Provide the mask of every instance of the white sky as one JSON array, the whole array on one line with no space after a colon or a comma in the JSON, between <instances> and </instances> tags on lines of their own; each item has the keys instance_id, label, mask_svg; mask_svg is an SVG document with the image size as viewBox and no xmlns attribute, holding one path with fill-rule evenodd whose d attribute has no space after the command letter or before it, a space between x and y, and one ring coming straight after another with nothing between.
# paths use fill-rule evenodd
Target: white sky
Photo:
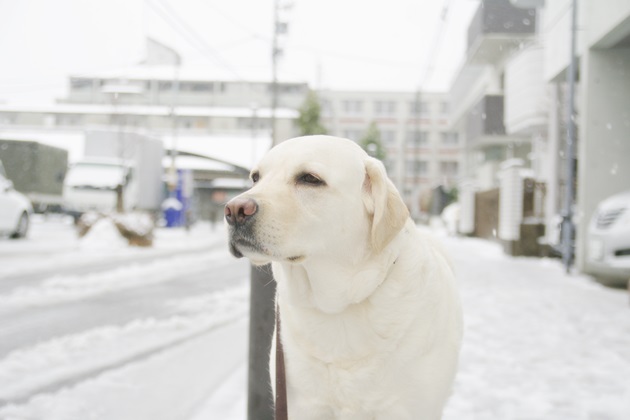
<instances>
[{"instance_id":1,"label":"white sky","mask_svg":"<svg viewBox=\"0 0 630 420\"><path fill-rule=\"evenodd\" d=\"M133 65L143 58L144 36L150 36L178 50L186 67L202 68L209 74L227 74L242 79L270 77L273 0L14 0L0 0L0 101L13 102L63 96L68 74L110 71ZM427 60L433 54L433 70L423 84L429 90L446 90L454 73L462 59L468 23L479 0L292 0L292 7L280 14L289 24L288 34L281 37L284 53L279 69L281 77L304 80L319 88L393 90L414 90L428 71ZM435 48L440 22L444 22L441 40ZM446 3L449 9L445 19L440 19ZM288 4L290 0L282 0L280 4Z\"/></svg>"}]
</instances>

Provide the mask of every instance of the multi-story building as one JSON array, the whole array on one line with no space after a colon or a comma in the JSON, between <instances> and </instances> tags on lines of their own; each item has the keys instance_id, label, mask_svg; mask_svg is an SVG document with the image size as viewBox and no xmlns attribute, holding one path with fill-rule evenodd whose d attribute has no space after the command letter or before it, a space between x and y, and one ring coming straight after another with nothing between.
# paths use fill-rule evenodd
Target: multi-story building
<instances>
[{"instance_id":1,"label":"multi-story building","mask_svg":"<svg viewBox=\"0 0 630 420\"><path fill-rule=\"evenodd\" d=\"M469 27L466 60L450 90L450 101L452 105L451 127L458 132L465 143L464 181L460 194L462 207L460 229L462 233L486 234L505 241L517 239L519 234L516 223L524 222L524 207L529 204L523 198L523 190L512 188L526 177L541 186L532 214L540 216L534 223L544 219L546 243L558 245L558 221L567 208L566 186L568 182L577 183L576 201L570 204L576 226L575 252L578 270L589 272L589 225L599 201L609 196L630 189L630 144L627 140L630 100L630 0L611 0L595 4L586 0L576 0L578 21L576 33L571 32L572 0L525 1L517 0L484 0ZM567 76L572 35L577 43L576 117L577 153L575 161L569 162L567 158L568 95ZM501 210L494 218L492 230L480 229L481 217L475 217L475 211L486 209L481 203L493 200ZM569 164L578 168L576 180L568 180ZM489 191L501 192L502 197L485 194Z\"/></svg>"},{"instance_id":2,"label":"multi-story building","mask_svg":"<svg viewBox=\"0 0 630 420\"><path fill-rule=\"evenodd\" d=\"M218 134L225 135L250 135L253 128L258 130L261 137L269 135L271 116L270 100L271 83L259 81L219 80L183 69L176 71L170 66L152 67L139 66L114 74L71 76L68 96L54 104L46 105L0 105L0 125L5 129L14 129L34 127L77 129L94 126L122 126L127 129L142 128L161 136L170 134L175 130L184 135L210 136ZM303 101L308 88L307 83L283 82L277 86L280 93L280 102L275 114L278 139L287 138L295 134L294 120L297 115L296 110Z\"/></svg>"},{"instance_id":3,"label":"multi-story building","mask_svg":"<svg viewBox=\"0 0 630 420\"><path fill-rule=\"evenodd\" d=\"M537 13L535 9L521 9L513 6L509 0L483 0L471 21L467 34L467 48L464 62L454 80L449 93L451 107L450 129L458 133L464 144L465 156L460 194L461 214L459 229L461 233L498 238L507 241L518 239L518 234L513 227L520 222L521 213L511 211L510 206L501 206L507 211L499 217L499 201L498 192L501 181L500 176L502 161L510 161L509 167L518 166L531 167L532 136L545 136L536 127L543 124L529 110L537 104L523 103L524 98L530 98L529 86L530 80L523 80L531 75L528 69L509 65L515 54L529 50L536 37ZM506 99L507 92L516 92L520 88L520 95L512 96L513 102ZM538 94L537 88L531 93Z\"/></svg>"},{"instance_id":4,"label":"multi-story building","mask_svg":"<svg viewBox=\"0 0 630 420\"><path fill-rule=\"evenodd\" d=\"M576 241L575 247L577 268L590 273L588 231L590 222L600 201L613 194L630 190L630 112L630 9L630 0L609 0L601 2L578 0L577 5L577 15L578 19L576 37L578 62L577 109L577 194L575 203ZM546 0L543 13L541 37L544 48L544 80L553 87L552 92L561 92L569 64L571 39L571 0ZM561 153L565 151L565 138L563 130L550 130L549 135L552 153L557 150ZM550 122L562 119L562 108L550 107Z\"/></svg>"},{"instance_id":5,"label":"multi-story building","mask_svg":"<svg viewBox=\"0 0 630 420\"><path fill-rule=\"evenodd\" d=\"M461 143L456 132L449 130L447 117L449 110L445 93L425 92L329 91L320 91L319 96L323 106L323 122L330 134L347 138L360 142L370 124L375 122L379 131L381 141L386 151L385 164L389 174L403 195L414 216L419 214L421 197L437 186L454 187L460 174L460 168L463 157Z\"/></svg>"}]
</instances>

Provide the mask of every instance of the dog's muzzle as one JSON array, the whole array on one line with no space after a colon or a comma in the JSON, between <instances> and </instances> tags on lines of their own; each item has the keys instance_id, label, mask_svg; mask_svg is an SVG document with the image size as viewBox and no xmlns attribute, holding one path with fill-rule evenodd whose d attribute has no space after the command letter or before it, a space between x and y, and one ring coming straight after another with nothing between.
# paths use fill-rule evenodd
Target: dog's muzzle
<instances>
[{"instance_id":1,"label":"dog's muzzle","mask_svg":"<svg viewBox=\"0 0 630 420\"><path fill-rule=\"evenodd\" d=\"M254 220L258 210L258 205L254 199L237 197L227 203L224 210L225 219L229 227L229 245L230 251L235 257L240 258L244 256L242 250L251 250L255 251L260 248L254 238L253 229Z\"/></svg>"}]
</instances>

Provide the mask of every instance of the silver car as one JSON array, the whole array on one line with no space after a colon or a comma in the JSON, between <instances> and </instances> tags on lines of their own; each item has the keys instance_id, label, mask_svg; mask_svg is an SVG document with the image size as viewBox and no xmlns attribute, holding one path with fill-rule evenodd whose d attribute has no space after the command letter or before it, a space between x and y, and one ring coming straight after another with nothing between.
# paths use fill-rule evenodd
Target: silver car
<instances>
[{"instance_id":1,"label":"silver car","mask_svg":"<svg viewBox=\"0 0 630 420\"><path fill-rule=\"evenodd\" d=\"M29 227L30 216L32 213L32 207L28 198L14 189L12 181L6 178L2 163L0 160L0 235L8 235L13 239L26 237Z\"/></svg>"},{"instance_id":2,"label":"silver car","mask_svg":"<svg viewBox=\"0 0 630 420\"><path fill-rule=\"evenodd\" d=\"M590 222L587 243L587 273L593 275L604 284L623 287L627 285L630 278L630 190L604 199L599 205Z\"/></svg>"}]
</instances>

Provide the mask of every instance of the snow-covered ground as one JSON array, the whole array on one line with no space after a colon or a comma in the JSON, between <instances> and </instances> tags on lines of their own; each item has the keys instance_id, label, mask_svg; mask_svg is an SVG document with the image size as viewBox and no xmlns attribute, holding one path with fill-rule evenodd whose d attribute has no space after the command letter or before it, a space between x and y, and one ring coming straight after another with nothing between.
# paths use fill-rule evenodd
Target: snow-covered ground
<instances>
[{"instance_id":1,"label":"snow-covered ground","mask_svg":"<svg viewBox=\"0 0 630 420\"><path fill-rule=\"evenodd\" d=\"M218 290L189 297L168 296L162 297L160 316L134 319L125 323L106 324L69 334L57 336L16 349L0 359L0 419L190 419L201 409L214 410L219 406L238 417L244 417L244 395L241 391L233 397L226 391L216 392L232 381L244 381L243 361L247 352L247 321L249 290L245 275L240 281L218 286ZM141 294L150 287L182 283L182 279L197 275L199 271L216 271L235 262L227 251L224 227L198 224L191 231L159 229L155 232L155 247L146 249L128 247L109 222L100 223L84 239L78 239L69 220L54 217L49 220L35 218L29 239L22 241L0 240L0 317L6 320L30 311L80 304L90 299L99 304L104 304L129 292ZM2 336L11 336L23 323L0 326ZM90 317L88 304L87 311L75 315ZM46 323L46 319L35 319L39 323ZM240 398L240 404L229 398Z\"/></svg>"},{"instance_id":2,"label":"snow-covered ground","mask_svg":"<svg viewBox=\"0 0 630 420\"><path fill-rule=\"evenodd\" d=\"M466 332L455 389L444 414L444 420L624 420L630 418L630 306L627 291L606 289L582 275L566 275L557 260L506 257L498 245L478 239L457 238L443 235L441 239L454 259L465 312ZM120 326L105 326L73 335L59 337L9 354L0 361L0 420L44 419L49 420L118 419L244 420L246 416L246 370L248 290L245 282L238 286L196 297L168 302L173 312L168 318L139 320ZM161 262L153 262L144 268L130 268L62 281L44 280L24 289L0 294L0 309L61 304L112 288L142 287L142 282L160 281L160 274L170 269ZM212 231L206 226L186 237L179 232L162 232L168 240L156 242L156 249L135 252L164 252L224 243L224 230ZM81 248L74 238L60 239L60 250L47 249L38 232L29 246L41 255L54 251L62 268L68 262L61 256ZM231 258L222 247L207 253L212 264L220 265ZM183 253L171 262L184 268L197 262ZM123 258L124 249L113 246L112 258ZM26 260L18 257L13 268L21 270ZM54 258L44 265L51 273L55 272ZM0 240L0 252L12 246ZM22 398L37 389L41 389L34 398Z\"/></svg>"},{"instance_id":3,"label":"snow-covered ground","mask_svg":"<svg viewBox=\"0 0 630 420\"><path fill-rule=\"evenodd\" d=\"M607 289L585 276L566 274L558 260L526 258L512 258L504 255L498 245L481 240L444 237L444 242L456 264L465 316L465 337L455 389L444 416L445 420L525 419L530 420L622 420L630 418L630 302L627 291Z\"/></svg>"}]
</instances>

